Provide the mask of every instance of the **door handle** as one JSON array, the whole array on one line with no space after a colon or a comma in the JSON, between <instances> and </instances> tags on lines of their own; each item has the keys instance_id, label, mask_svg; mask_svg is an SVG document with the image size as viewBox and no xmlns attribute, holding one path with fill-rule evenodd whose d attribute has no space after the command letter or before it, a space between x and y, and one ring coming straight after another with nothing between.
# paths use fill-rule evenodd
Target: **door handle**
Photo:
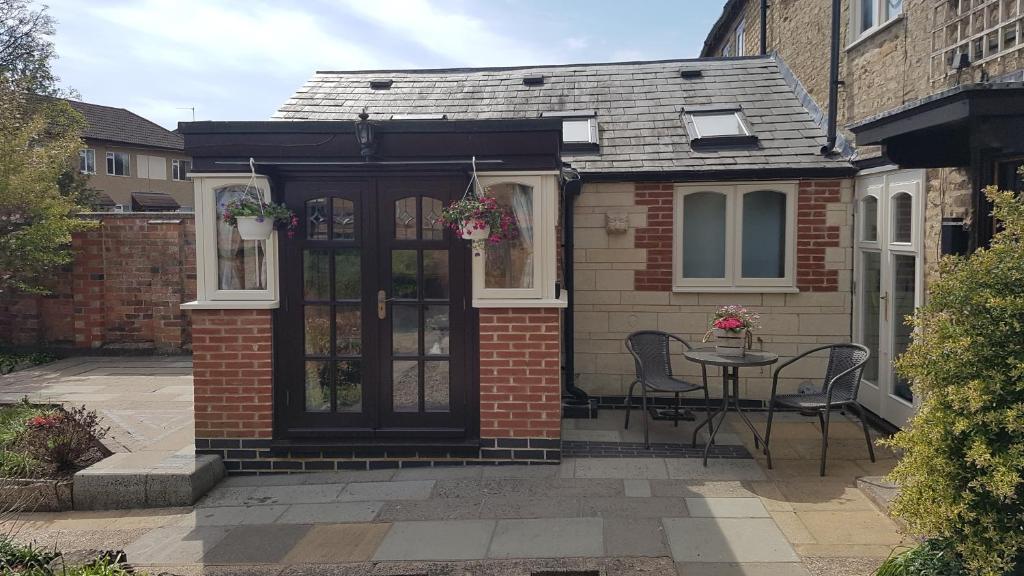
<instances>
[{"instance_id":1,"label":"door handle","mask_svg":"<svg viewBox=\"0 0 1024 576\"><path fill-rule=\"evenodd\" d=\"M887 322L889 321L889 313L888 296L888 292L886 291L878 297L883 303L882 307L883 309L884 321Z\"/></svg>"},{"instance_id":2,"label":"door handle","mask_svg":"<svg viewBox=\"0 0 1024 576\"><path fill-rule=\"evenodd\" d=\"M377 310L378 318L382 320L386 319L387 315L387 311L386 304L388 300L386 297L386 292L383 290L379 290L377 294Z\"/></svg>"}]
</instances>

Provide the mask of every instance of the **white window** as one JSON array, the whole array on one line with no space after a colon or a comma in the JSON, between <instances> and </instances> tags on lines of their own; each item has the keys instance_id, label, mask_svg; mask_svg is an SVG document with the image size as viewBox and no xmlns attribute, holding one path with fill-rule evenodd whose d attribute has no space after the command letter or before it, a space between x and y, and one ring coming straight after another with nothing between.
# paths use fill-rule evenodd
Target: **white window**
<instances>
[{"instance_id":1,"label":"white window","mask_svg":"<svg viewBox=\"0 0 1024 576\"><path fill-rule=\"evenodd\" d=\"M519 235L514 239L497 244L486 244L480 254L473 257L474 307L561 307L565 305L565 299L555 300L557 200L557 175L541 173L492 173L480 177L480 182L487 194L494 197L512 216Z\"/></svg>"},{"instance_id":2,"label":"white window","mask_svg":"<svg viewBox=\"0 0 1024 576\"><path fill-rule=\"evenodd\" d=\"M191 160L186 160L172 159L172 179L176 181L186 181L191 180L187 175L191 170Z\"/></svg>"},{"instance_id":3,"label":"white window","mask_svg":"<svg viewBox=\"0 0 1024 576\"><path fill-rule=\"evenodd\" d=\"M227 174L209 174L194 178L197 272L197 301L182 306L187 308L277 308L278 292L277 231L266 241L242 240L235 228L224 222L221 216L227 203L241 196L250 182L250 177ZM266 199L270 199L270 185L265 176L257 176L255 185Z\"/></svg>"},{"instance_id":4,"label":"white window","mask_svg":"<svg viewBox=\"0 0 1024 576\"><path fill-rule=\"evenodd\" d=\"M903 0L853 0L851 14L852 19L853 41L871 32L898 17L903 12Z\"/></svg>"},{"instance_id":5,"label":"white window","mask_svg":"<svg viewBox=\"0 0 1024 576\"><path fill-rule=\"evenodd\" d=\"M143 155L136 155L137 175L140 178L158 180L167 180L166 167L166 159L163 157Z\"/></svg>"},{"instance_id":6,"label":"white window","mask_svg":"<svg viewBox=\"0 0 1024 576\"><path fill-rule=\"evenodd\" d=\"M735 33L735 56L745 56L745 21L741 20L738 24Z\"/></svg>"},{"instance_id":7,"label":"white window","mask_svg":"<svg viewBox=\"0 0 1024 576\"><path fill-rule=\"evenodd\" d=\"M563 120L563 142L569 144L598 144L598 129L597 118L574 118Z\"/></svg>"},{"instance_id":8,"label":"white window","mask_svg":"<svg viewBox=\"0 0 1024 576\"><path fill-rule=\"evenodd\" d=\"M675 196L674 255L674 288L679 291L718 289L738 291L794 290L794 206L797 186L793 183L766 182L740 185L688 185L677 187Z\"/></svg>"},{"instance_id":9,"label":"white window","mask_svg":"<svg viewBox=\"0 0 1024 576\"><path fill-rule=\"evenodd\" d=\"M91 149L82 149L80 152L80 172L83 174L95 174L96 170L95 161L95 150Z\"/></svg>"},{"instance_id":10,"label":"white window","mask_svg":"<svg viewBox=\"0 0 1024 576\"><path fill-rule=\"evenodd\" d=\"M734 49L734 45L731 39L723 48L722 53L722 57L729 57L733 56Z\"/></svg>"},{"instance_id":11,"label":"white window","mask_svg":"<svg viewBox=\"0 0 1024 576\"><path fill-rule=\"evenodd\" d=\"M107 175L126 176L130 176L130 157L128 152L116 152L108 151L106 154L106 171Z\"/></svg>"}]
</instances>

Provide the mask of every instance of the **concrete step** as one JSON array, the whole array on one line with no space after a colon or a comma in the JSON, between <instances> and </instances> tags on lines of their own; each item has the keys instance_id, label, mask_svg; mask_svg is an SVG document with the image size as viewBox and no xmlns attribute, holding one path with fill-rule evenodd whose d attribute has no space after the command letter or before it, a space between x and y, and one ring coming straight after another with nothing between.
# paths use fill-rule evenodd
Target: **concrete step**
<instances>
[{"instance_id":1,"label":"concrete step","mask_svg":"<svg viewBox=\"0 0 1024 576\"><path fill-rule=\"evenodd\" d=\"M75 474L73 481L73 500L75 510L103 510L191 506L225 476L225 469L219 455L196 455L191 449L175 453L147 451L115 454Z\"/></svg>"}]
</instances>

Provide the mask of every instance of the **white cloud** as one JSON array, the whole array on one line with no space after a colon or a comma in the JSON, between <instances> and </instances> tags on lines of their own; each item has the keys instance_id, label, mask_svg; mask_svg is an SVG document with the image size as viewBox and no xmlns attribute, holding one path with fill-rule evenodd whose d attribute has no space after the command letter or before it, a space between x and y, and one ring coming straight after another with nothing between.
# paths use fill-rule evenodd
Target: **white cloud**
<instances>
[{"instance_id":1,"label":"white cloud","mask_svg":"<svg viewBox=\"0 0 1024 576\"><path fill-rule=\"evenodd\" d=\"M585 37L569 37L564 39L564 44L568 49L573 50L581 50L587 48L590 44L589 39Z\"/></svg>"},{"instance_id":2,"label":"white cloud","mask_svg":"<svg viewBox=\"0 0 1024 576\"><path fill-rule=\"evenodd\" d=\"M523 65L558 62L556 55L535 50L529 43L527 34L517 37L501 35L483 19L462 13L443 10L428 0L378 0L371 2L363 0L339 0L347 9L405 39L410 40L428 50L448 58L462 65L479 66Z\"/></svg>"}]
</instances>

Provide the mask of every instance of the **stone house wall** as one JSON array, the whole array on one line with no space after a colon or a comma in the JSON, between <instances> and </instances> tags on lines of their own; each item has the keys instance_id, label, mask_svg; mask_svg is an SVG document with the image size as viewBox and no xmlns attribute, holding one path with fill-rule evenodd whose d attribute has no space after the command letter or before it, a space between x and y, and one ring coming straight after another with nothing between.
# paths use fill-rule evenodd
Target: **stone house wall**
<instances>
[{"instance_id":1,"label":"stone house wall","mask_svg":"<svg viewBox=\"0 0 1024 576\"><path fill-rule=\"evenodd\" d=\"M586 183L575 209L575 310L576 382L582 389L613 404L624 396L634 377L634 362L624 346L624 338L634 330L655 329L673 333L698 346L717 305L744 304L761 313L763 328L756 333L755 346L788 357L818 345L851 339L852 187L851 180L801 181L798 187L797 213L797 281L800 293L676 293L671 290L673 196L675 183ZM769 397L771 368L741 371L743 398L764 400ZM824 369L823 358L796 365L779 388L789 392L805 379L820 379ZM609 217L626 216L630 225L625 233L610 233L605 225ZM698 366L681 360L675 368L679 373L699 378ZM717 370L711 370L712 394L717 396L719 383Z\"/></svg>"},{"instance_id":2,"label":"stone house wall","mask_svg":"<svg viewBox=\"0 0 1024 576\"><path fill-rule=\"evenodd\" d=\"M99 221L97 228L73 235L72 241L73 263L54 274L48 296L16 295L0 298L0 344L31 347L50 347L141 349L171 352L188 350L191 342L191 333L187 315L179 308L182 303L195 299L196 286L194 218L191 213L126 213L103 213L82 216Z\"/></svg>"}]
</instances>

